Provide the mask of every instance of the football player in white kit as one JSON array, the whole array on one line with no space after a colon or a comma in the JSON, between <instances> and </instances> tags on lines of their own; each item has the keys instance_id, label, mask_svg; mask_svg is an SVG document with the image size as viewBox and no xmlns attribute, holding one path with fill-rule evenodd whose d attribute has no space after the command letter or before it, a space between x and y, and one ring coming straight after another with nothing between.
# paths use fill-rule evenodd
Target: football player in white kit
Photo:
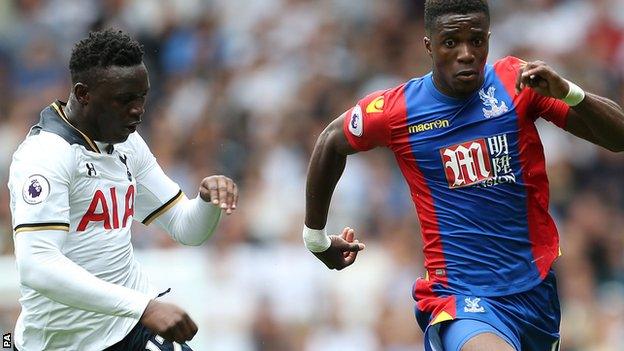
<instances>
[{"instance_id":1,"label":"football player in white kit","mask_svg":"<svg viewBox=\"0 0 624 351\"><path fill-rule=\"evenodd\" d=\"M185 343L197 333L197 327L185 311L174 305L156 300L158 292L152 288L134 257L130 237L131 221L136 220L148 225L152 222L165 230L182 245L200 245L211 236L223 212L230 214L236 207L238 192L236 184L226 176L213 176L202 179L197 197L189 200L176 183L166 176L136 129L141 120L149 87L148 74L142 58L142 46L121 31L91 32L74 47L70 61L72 88L67 104L57 100L41 112L40 119L14 154L10 170L9 184L16 259L20 282L22 310L15 328L15 346L19 351L45 350L191 350Z\"/></svg>"}]
</instances>

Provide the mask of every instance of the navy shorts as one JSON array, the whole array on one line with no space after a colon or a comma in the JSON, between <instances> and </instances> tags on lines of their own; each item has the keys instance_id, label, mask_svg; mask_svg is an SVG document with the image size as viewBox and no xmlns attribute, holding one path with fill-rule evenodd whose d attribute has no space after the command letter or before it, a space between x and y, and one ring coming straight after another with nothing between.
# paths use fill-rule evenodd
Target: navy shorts
<instances>
[{"instance_id":1,"label":"navy shorts","mask_svg":"<svg viewBox=\"0 0 624 351\"><path fill-rule=\"evenodd\" d=\"M153 333L139 322L130 332L126 337L117 343L105 349L105 351L134 351L132 350L141 351L147 350L150 351L193 351L186 343L181 344L164 340L163 338Z\"/></svg>"},{"instance_id":2,"label":"navy shorts","mask_svg":"<svg viewBox=\"0 0 624 351\"><path fill-rule=\"evenodd\" d=\"M498 297L483 297L460 295L451 295L435 297L415 291L414 296L424 297L420 302L417 298L416 318L421 328L425 333L425 350L430 351L459 351L464 343L477 334L488 332L498 335L519 351L547 351L558 350L560 337L559 332L561 314L554 271L550 271L544 280L531 290L511 295ZM472 323L467 320L476 321ZM455 323L463 320L467 321Z\"/></svg>"}]
</instances>

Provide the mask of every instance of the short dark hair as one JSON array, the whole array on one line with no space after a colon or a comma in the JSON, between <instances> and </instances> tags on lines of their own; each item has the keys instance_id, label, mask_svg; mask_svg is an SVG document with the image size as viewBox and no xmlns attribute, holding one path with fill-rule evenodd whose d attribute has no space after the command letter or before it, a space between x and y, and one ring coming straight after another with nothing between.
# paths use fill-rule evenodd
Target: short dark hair
<instances>
[{"instance_id":1,"label":"short dark hair","mask_svg":"<svg viewBox=\"0 0 624 351\"><path fill-rule=\"evenodd\" d=\"M425 7L424 15L425 19L425 28L428 34L430 33L434 26L438 17L448 14L484 13L489 23L490 17L489 8L487 0L425 0Z\"/></svg>"},{"instance_id":2,"label":"short dark hair","mask_svg":"<svg viewBox=\"0 0 624 351\"><path fill-rule=\"evenodd\" d=\"M138 65L142 63L144 51L143 46L121 30L117 30L107 29L108 30L90 32L87 38L85 38L76 43L72 52L69 64L72 82L75 83L84 78L84 74L95 68L107 68L113 66L119 66L126 67Z\"/></svg>"}]
</instances>

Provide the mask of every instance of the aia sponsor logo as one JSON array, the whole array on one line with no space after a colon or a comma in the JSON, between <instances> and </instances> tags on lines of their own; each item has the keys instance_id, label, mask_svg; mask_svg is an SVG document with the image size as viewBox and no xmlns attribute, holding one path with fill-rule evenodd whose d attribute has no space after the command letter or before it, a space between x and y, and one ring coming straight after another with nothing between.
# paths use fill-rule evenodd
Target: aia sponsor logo
<instances>
[{"instance_id":1,"label":"aia sponsor logo","mask_svg":"<svg viewBox=\"0 0 624 351\"><path fill-rule=\"evenodd\" d=\"M515 183L516 181L511 164L512 159L509 153L509 148L506 134L478 139L454 145L441 149L440 152L449 188L457 188L477 185L487 187L505 183Z\"/></svg>"},{"instance_id":2,"label":"aia sponsor logo","mask_svg":"<svg viewBox=\"0 0 624 351\"><path fill-rule=\"evenodd\" d=\"M118 210L117 189L114 187L108 189L110 197L108 198L102 190L96 190L90 203L89 207L86 212L82 217L77 228L77 232L85 231L91 222L101 224L106 230L117 229L128 226L132 221L134 213L134 207L135 189L134 185L130 185L127 189L123 198L123 215Z\"/></svg>"}]
</instances>

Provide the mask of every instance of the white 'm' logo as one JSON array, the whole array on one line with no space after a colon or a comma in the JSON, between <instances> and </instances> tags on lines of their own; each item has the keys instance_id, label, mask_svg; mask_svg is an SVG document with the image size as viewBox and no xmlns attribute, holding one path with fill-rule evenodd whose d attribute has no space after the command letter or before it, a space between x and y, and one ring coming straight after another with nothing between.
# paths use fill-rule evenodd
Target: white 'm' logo
<instances>
[{"instance_id":1,"label":"white 'm' logo","mask_svg":"<svg viewBox=\"0 0 624 351\"><path fill-rule=\"evenodd\" d=\"M504 101L501 101L499 106L499 100L495 97L495 93L496 89L493 85L488 88L487 94L482 88L479 92L479 96L485 106L490 108L489 110L485 108L482 109L483 113L486 118L490 118L499 116L508 111L508 107Z\"/></svg>"},{"instance_id":2,"label":"white 'm' logo","mask_svg":"<svg viewBox=\"0 0 624 351\"><path fill-rule=\"evenodd\" d=\"M482 306L478 306L481 299L477 297L473 298L467 297L464 300L465 303L464 312L473 313L481 313L485 312L485 310Z\"/></svg>"},{"instance_id":3,"label":"white 'm' logo","mask_svg":"<svg viewBox=\"0 0 624 351\"><path fill-rule=\"evenodd\" d=\"M454 177L453 176L454 181L451 187L455 187L476 182L478 180L485 179L490 176L489 168L486 164L483 147L479 142L472 142L469 146L459 145L453 150L449 149L444 150L443 155L448 157L450 159L445 162L445 167L449 168L453 173Z\"/></svg>"}]
</instances>

